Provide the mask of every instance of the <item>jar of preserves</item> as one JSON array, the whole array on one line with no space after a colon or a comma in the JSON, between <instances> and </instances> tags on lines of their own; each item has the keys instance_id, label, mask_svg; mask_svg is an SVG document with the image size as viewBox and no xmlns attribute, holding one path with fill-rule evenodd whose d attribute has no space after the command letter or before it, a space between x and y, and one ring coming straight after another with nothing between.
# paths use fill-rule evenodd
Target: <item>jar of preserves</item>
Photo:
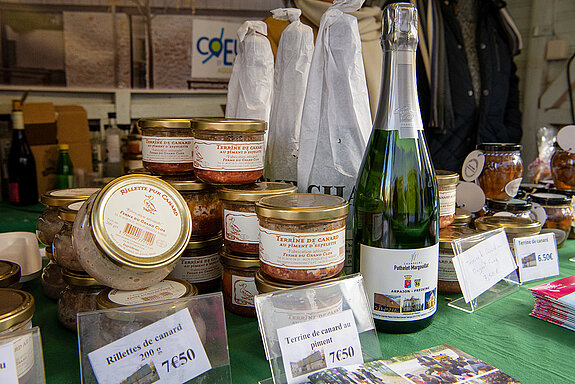
<instances>
[{"instance_id":1,"label":"jar of preserves","mask_svg":"<svg viewBox=\"0 0 575 384\"><path fill-rule=\"evenodd\" d=\"M570 233L573 222L575 219L574 211L571 199L565 195L549 193L534 193L530 198L532 202L541 205L544 209L547 216L542 228L554 229L558 229L564 232L565 236L562 240L557 237L557 247L559 248L563 246L565 240Z\"/></svg>"},{"instance_id":2,"label":"jar of preserves","mask_svg":"<svg viewBox=\"0 0 575 384\"><path fill-rule=\"evenodd\" d=\"M456 208L454 219L454 221L449 225L455 226L470 227L472 219L472 215L471 212L462 208Z\"/></svg>"},{"instance_id":3,"label":"jar of preserves","mask_svg":"<svg viewBox=\"0 0 575 384\"><path fill-rule=\"evenodd\" d=\"M323 280L336 275L342 270L345 260L345 223L349 209L348 202L341 197L321 194L298 193L264 197L256 203L256 212L259 222L260 239L259 246L260 267L265 274L277 280L294 283L307 283Z\"/></svg>"},{"instance_id":4,"label":"jar of preserves","mask_svg":"<svg viewBox=\"0 0 575 384\"><path fill-rule=\"evenodd\" d=\"M561 190L575 190L575 154L567 151L562 150L558 145L550 161L551 172L555 187Z\"/></svg>"},{"instance_id":5,"label":"jar of preserves","mask_svg":"<svg viewBox=\"0 0 575 384\"><path fill-rule=\"evenodd\" d=\"M532 204L524 200L516 199L505 200L495 199L486 199L486 204L483 210L483 214L486 216L514 216L528 218L532 218L531 214Z\"/></svg>"},{"instance_id":6,"label":"jar of preserves","mask_svg":"<svg viewBox=\"0 0 575 384\"><path fill-rule=\"evenodd\" d=\"M566 196L570 199L574 212L575 212L575 190L565 190L553 189L549 189L548 192L551 193L558 194ZM572 239L575 238L575 219L572 225L571 230L570 230L568 238Z\"/></svg>"},{"instance_id":7,"label":"jar of preserves","mask_svg":"<svg viewBox=\"0 0 575 384\"><path fill-rule=\"evenodd\" d=\"M256 315L254 304L254 296L259 293L255 284L255 275L259 268L259 259L234 254L221 250L220 253L220 259L223 267L222 274L222 290L225 308L231 312L242 316L255 317Z\"/></svg>"},{"instance_id":8,"label":"jar of preserves","mask_svg":"<svg viewBox=\"0 0 575 384\"><path fill-rule=\"evenodd\" d=\"M97 295L106 287L89 275L85 273L72 271L63 269L62 276L67 285L65 289L61 292L57 305L58 320L63 326L72 331L76 331L77 327L76 315L80 312L94 311L97 309L96 300Z\"/></svg>"},{"instance_id":9,"label":"jar of preserves","mask_svg":"<svg viewBox=\"0 0 575 384\"><path fill-rule=\"evenodd\" d=\"M62 267L51 260L43 269L41 277L41 282L44 294L44 295L53 300L58 300L62 292L65 288L67 284L63 279L62 272Z\"/></svg>"},{"instance_id":10,"label":"jar of preserves","mask_svg":"<svg viewBox=\"0 0 575 384\"><path fill-rule=\"evenodd\" d=\"M51 249L54 237L59 230L63 227L64 223L58 216L60 207L63 207L72 202L85 200L91 195L99 190L98 188L74 188L70 189L64 189L48 191L39 200L47 207L37 220L36 233L38 240L49 249Z\"/></svg>"},{"instance_id":11,"label":"jar of preserves","mask_svg":"<svg viewBox=\"0 0 575 384\"><path fill-rule=\"evenodd\" d=\"M69 204L65 207L59 209L59 216L64 223L64 225L60 231L55 236L53 244L53 257L56 263L62 267L70 270L83 272L84 271L81 264L80 264L78 256L72 245L72 227L78 211L81 207L83 203L82 201Z\"/></svg>"},{"instance_id":12,"label":"jar of preserves","mask_svg":"<svg viewBox=\"0 0 575 384\"><path fill-rule=\"evenodd\" d=\"M256 183L236 186L221 187L218 192L223 205L224 239L224 244L229 251L251 255L258 257L259 253L259 228L255 205L256 201L263 197L267 196L287 194L296 192L298 188L291 184L279 182L260 182Z\"/></svg>"},{"instance_id":13,"label":"jar of preserves","mask_svg":"<svg viewBox=\"0 0 575 384\"><path fill-rule=\"evenodd\" d=\"M521 156L521 145L517 144L484 143L477 145L477 149L483 153L484 157L484 164L483 169L477 180L478 183L484 192L486 198L499 199L507 200L513 198L517 193L522 180L523 168L523 164Z\"/></svg>"},{"instance_id":14,"label":"jar of preserves","mask_svg":"<svg viewBox=\"0 0 575 384\"><path fill-rule=\"evenodd\" d=\"M77 213L73 226L72 239L73 247L84 270L103 284L117 289L132 290L145 288L161 281L172 271L179 257L188 244L191 232L191 221L189 209L183 197L169 184L159 178L151 176L133 174L119 177L110 182L99 192L86 201Z\"/></svg>"},{"instance_id":15,"label":"jar of preserves","mask_svg":"<svg viewBox=\"0 0 575 384\"><path fill-rule=\"evenodd\" d=\"M192 151L193 141L190 119L148 118L138 120L138 126L141 130L142 148L142 160L144 168L153 173L159 175L188 174L194 172Z\"/></svg>"},{"instance_id":16,"label":"jar of preserves","mask_svg":"<svg viewBox=\"0 0 575 384\"><path fill-rule=\"evenodd\" d=\"M522 237L531 236L539 234L542 225L538 221L528 218L509 216L486 216L475 219L475 223L476 229L480 231L487 231L499 228L504 228L512 252L514 252L514 239Z\"/></svg>"},{"instance_id":17,"label":"jar of preserves","mask_svg":"<svg viewBox=\"0 0 575 384\"><path fill-rule=\"evenodd\" d=\"M9 261L4 260L0 260L0 288L9 288L20 289L21 267L16 263Z\"/></svg>"},{"instance_id":18,"label":"jar of preserves","mask_svg":"<svg viewBox=\"0 0 575 384\"><path fill-rule=\"evenodd\" d=\"M459 181L459 175L454 172L441 170L437 170L436 175L438 187L440 209L439 210L439 228L444 228L451 224L455 218L456 202L456 188Z\"/></svg>"},{"instance_id":19,"label":"jar of preserves","mask_svg":"<svg viewBox=\"0 0 575 384\"><path fill-rule=\"evenodd\" d=\"M197 287L199 293L213 292L219 289L222 272L222 267L220 261L219 252L222 246L222 235L219 233L213 236L205 238L192 238L177 262L174 270L170 273L170 277L187 281L193 284Z\"/></svg>"},{"instance_id":20,"label":"jar of preserves","mask_svg":"<svg viewBox=\"0 0 575 384\"><path fill-rule=\"evenodd\" d=\"M171 184L182 196L188 205L192 220L192 237L213 235L222 231L222 204L218 196L218 193L215 187L198 179L188 180L175 180L171 178L164 178L164 180Z\"/></svg>"},{"instance_id":21,"label":"jar of preserves","mask_svg":"<svg viewBox=\"0 0 575 384\"><path fill-rule=\"evenodd\" d=\"M235 119L196 119L192 122L194 138L194 166L196 176L207 183L218 184L246 184L255 182L263 175L264 161L264 134L266 130L266 122L259 120Z\"/></svg>"},{"instance_id":22,"label":"jar of preserves","mask_svg":"<svg viewBox=\"0 0 575 384\"><path fill-rule=\"evenodd\" d=\"M439 253L438 276L438 291L442 294L450 294L461 293L461 288L459 284L454 266L452 260L454 256L454 252L452 246L452 241L455 240L472 236L477 234L478 232L470 228L463 226L450 226L439 230Z\"/></svg>"}]
</instances>

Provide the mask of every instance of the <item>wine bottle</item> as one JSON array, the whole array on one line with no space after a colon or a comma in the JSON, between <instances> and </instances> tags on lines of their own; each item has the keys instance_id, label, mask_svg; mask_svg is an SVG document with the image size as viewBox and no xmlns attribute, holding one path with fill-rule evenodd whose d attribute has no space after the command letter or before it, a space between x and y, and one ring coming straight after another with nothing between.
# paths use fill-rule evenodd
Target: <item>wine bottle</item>
<instances>
[{"instance_id":1,"label":"wine bottle","mask_svg":"<svg viewBox=\"0 0 575 384\"><path fill-rule=\"evenodd\" d=\"M12 112L12 119L13 129L12 140L8 158L8 167L9 203L16 205L30 205L38 202L38 195L35 160L33 154L27 141L24 128L23 113L21 109L20 101L13 101Z\"/></svg>"},{"instance_id":2,"label":"wine bottle","mask_svg":"<svg viewBox=\"0 0 575 384\"><path fill-rule=\"evenodd\" d=\"M435 174L425 140L416 87L417 9L409 3L395 3L384 9L384 25L382 39L384 55L382 86L378 108L372 131L358 176L353 214L354 246L353 250L354 270L362 273L376 326L379 331L394 333L404 333L415 332L428 326L436 309L438 262L438 194Z\"/></svg>"},{"instance_id":3,"label":"wine bottle","mask_svg":"<svg viewBox=\"0 0 575 384\"><path fill-rule=\"evenodd\" d=\"M121 154L121 142L122 130L117 126L116 113L111 111L108 115L109 122L105 132L105 137L106 157L103 170L105 177L117 177L123 174L123 166Z\"/></svg>"},{"instance_id":4,"label":"wine bottle","mask_svg":"<svg viewBox=\"0 0 575 384\"><path fill-rule=\"evenodd\" d=\"M58 184L58 188L62 189L74 187L74 170L72 161L70 157L68 144L59 144L59 152L56 169L56 172Z\"/></svg>"}]
</instances>

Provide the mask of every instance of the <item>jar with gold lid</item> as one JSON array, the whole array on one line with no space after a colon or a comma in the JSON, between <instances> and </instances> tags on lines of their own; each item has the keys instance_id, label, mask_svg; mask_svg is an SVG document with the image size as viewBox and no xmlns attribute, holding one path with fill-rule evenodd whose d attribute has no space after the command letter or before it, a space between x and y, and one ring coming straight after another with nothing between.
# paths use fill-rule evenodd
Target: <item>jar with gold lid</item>
<instances>
[{"instance_id":1,"label":"jar with gold lid","mask_svg":"<svg viewBox=\"0 0 575 384\"><path fill-rule=\"evenodd\" d=\"M89 275L83 272L79 272L63 269L62 274L63 278L66 283L66 288L62 291L58 301L57 307L58 319L63 326L72 331L76 331L77 326L76 315L80 312L93 311L97 309L96 300L97 295L106 287Z\"/></svg>"},{"instance_id":2,"label":"jar with gold lid","mask_svg":"<svg viewBox=\"0 0 575 384\"><path fill-rule=\"evenodd\" d=\"M531 214L532 204L524 200L518 199L503 200L499 199L486 199L486 204L483 210L484 216L514 216L528 218L532 218Z\"/></svg>"},{"instance_id":3,"label":"jar with gold lid","mask_svg":"<svg viewBox=\"0 0 575 384\"><path fill-rule=\"evenodd\" d=\"M64 225L60 231L55 235L53 245L53 258L57 264L64 268L76 271L84 271L81 265L77 254L72 245L72 227L78 211L83 204L83 200L66 205L68 206L59 209L59 217L64 223Z\"/></svg>"},{"instance_id":4,"label":"jar with gold lid","mask_svg":"<svg viewBox=\"0 0 575 384\"><path fill-rule=\"evenodd\" d=\"M565 235L562 240L557 239L557 244L558 248L562 247L567 236L570 234L572 225L575 218L574 211L572 203L572 199L562 194L548 193L535 193L530 196L531 201L540 205L544 208L547 218L542 228L555 229L563 231Z\"/></svg>"},{"instance_id":5,"label":"jar with gold lid","mask_svg":"<svg viewBox=\"0 0 575 384\"><path fill-rule=\"evenodd\" d=\"M469 237L477 234L477 231L464 226L450 226L439 230L439 253L438 276L438 291L442 294L450 294L461 293L461 288L459 284L454 266L452 260L454 256L454 252L452 246L452 241L455 240Z\"/></svg>"},{"instance_id":6,"label":"jar with gold lid","mask_svg":"<svg viewBox=\"0 0 575 384\"><path fill-rule=\"evenodd\" d=\"M10 288L19 289L20 287L21 269L19 265L11 261L0 260L0 288Z\"/></svg>"},{"instance_id":7,"label":"jar with gold lid","mask_svg":"<svg viewBox=\"0 0 575 384\"><path fill-rule=\"evenodd\" d=\"M523 164L521 156L521 145L517 144L503 143L485 143L477 145L477 149L483 153L484 157L484 164L483 169L478 178L477 181L484 193L486 198L499 199L507 200L515 197L521 184L523 171Z\"/></svg>"},{"instance_id":8,"label":"jar with gold lid","mask_svg":"<svg viewBox=\"0 0 575 384\"><path fill-rule=\"evenodd\" d=\"M557 146L553 155L550 161L551 172L555 187L561 190L575 190L575 153L565 151L558 146Z\"/></svg>"},{"instance_id":9,"label":"jar with gold lid","mask_svg":"<svg viewBox=\"0 0 575 384\"><path fill-rule=\"evenodd\" d=\"M438 187L439 201L439 228L444 228L451 224L455 218L456 202L456 188L459 181L459 175L454 172L442 170L437 170L436 175Z\"/></svg>"},{"instance_id":10,"label":"jar with gold lid","mask_svg":"<svg viewBox=\"0 0 575 384\"><path fill-rule=\"evenodd\" d=\"M257 288L255 284L255 275L259 268L259 259L256 258L233 254L221 249L220 254L220 259L223 267L222 272L222 290L225 308L231 312L242 316L251 317L255 317L256 315L254 304L254 296L258 294Z\"/></svg>"},{"instance_id":11,"label":"jar with gold lid","mask_svg":"<svg viewBox=\"0 0 575 384\"><path fill-rule=\"evenodd\" d=\"M485 216L476 219L475 222L476 229L480 231L487 231L499 228L504 228L511 250L514 251L514 239L522 237L537 235L541 230L542 225L538 221L528 218L509 216Z\"/></svg>"},{"instance_id":12,"label":"jar with gold lid","mask_svg":"<svg viewBox=\"0 0 575 384\"><path fill-rule=\"evenodd\" d=\"M449 225L455 226L459 226L468 227L471 225L472 217L472 213L469 211L462 208L456 208L454 219L454 221Z\"/></svg>"}]
</instances>

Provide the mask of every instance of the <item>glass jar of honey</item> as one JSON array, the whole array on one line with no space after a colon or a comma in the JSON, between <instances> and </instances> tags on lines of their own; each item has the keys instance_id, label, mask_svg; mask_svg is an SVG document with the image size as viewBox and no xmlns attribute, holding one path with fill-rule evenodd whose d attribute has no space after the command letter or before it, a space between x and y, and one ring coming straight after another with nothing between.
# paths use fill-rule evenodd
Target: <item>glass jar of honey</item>
<instances>
[{"instance_id":1,"label":"glass jar of honey","mask_svg":"<svg viewBox=\"0 0 575 384\"><path fill-rule=\"evenodd\" d=\"M484 192L486 198L510 200L516 195L521 184L523 171L523 164L521 156L521 145L517 144L499 143L485 143L477 145L477 149L483 153L484 157L484 164L483 169L477 180L478 184Z\"/></svg>"},{"instance_id":2,"label":"glass jar of honey","mask_svg":"<svg viewBox=\"0 0 575 384\"><path fill-rule=\"evenodd\" d=\"M558 147L557 146L550 162L551 172L555 187L562 190L575 190L575 154L567 151L565 151Z\"/></svg>"}]
</instances>

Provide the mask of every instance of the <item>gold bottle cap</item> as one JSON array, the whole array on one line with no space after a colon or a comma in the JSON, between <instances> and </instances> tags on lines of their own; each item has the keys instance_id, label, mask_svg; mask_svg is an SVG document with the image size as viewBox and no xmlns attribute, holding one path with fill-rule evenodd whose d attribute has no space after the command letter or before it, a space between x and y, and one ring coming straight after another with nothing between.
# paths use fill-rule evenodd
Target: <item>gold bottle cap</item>
<instances>
[{"instance_id":1,"label":"gold bottle cap","mask_svg":"<svg viewBox=\"0 0 575 384\"><path fill-rule=\"evenodd\" d=\"M33 317L35 309L35 304L33 296L27 292L15 289L5 288L0 288L0 333Z\"/></svg>"}]
</instances>

